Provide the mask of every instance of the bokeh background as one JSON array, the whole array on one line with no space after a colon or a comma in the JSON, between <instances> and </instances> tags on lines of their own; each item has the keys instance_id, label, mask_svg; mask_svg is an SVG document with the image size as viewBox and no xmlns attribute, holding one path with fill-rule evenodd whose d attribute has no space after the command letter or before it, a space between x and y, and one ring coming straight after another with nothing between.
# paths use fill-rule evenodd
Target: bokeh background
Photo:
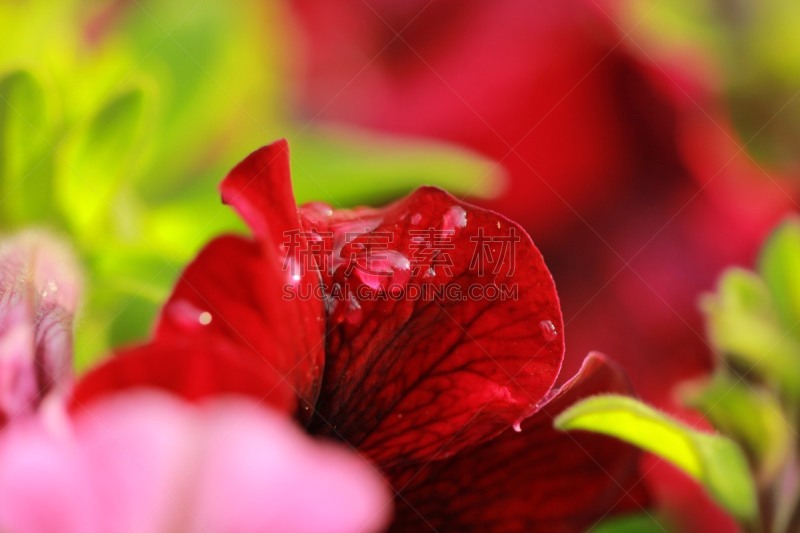
<instances>
[{"instance_id":1,"label":"bokeh background","mask_svg":"<svg viewBox=\"0 0 800 533\"><path fill-rule=\"evenodd\" d=\"M800 170L800 4L791 0L118 0L0 0L0 221L4 230L31 225L49 227L66 236L83 258L89 292L79 320L76 356L81 369L114 347L145 337L154 315L183 266L211 235L244 229L219 199L215 188L228 169L254 149L282 136L290 141L295 190L300 201L321 200L339 207L389 201L422 184L438 185L522 222L542 250L558 286L565 316L567 351L564 376L572 375L588 351L601 350L625 366L641 398L702 428L706 422L682 403L677 384L709 374L715 363L698 302L728 265L751 266L763 238L785 214L796 211ZM653 458L644 470L664 517L681 530L733 529L731 521L681 474Z\"/></svg>"}]
</instances>

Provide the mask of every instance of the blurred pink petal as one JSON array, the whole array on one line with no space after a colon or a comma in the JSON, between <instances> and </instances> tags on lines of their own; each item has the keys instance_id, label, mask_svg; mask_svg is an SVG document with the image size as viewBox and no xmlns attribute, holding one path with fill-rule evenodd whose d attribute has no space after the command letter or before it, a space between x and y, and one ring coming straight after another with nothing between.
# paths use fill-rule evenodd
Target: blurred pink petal
<instances>
[{"instance_id":1,"label":"blurred pink petal","mask_svg":"<svg viewBox=\"0 0 800 533\"><path fill-rule=\"evenodd\" d=\"M33 412L44 396L52 391L61 392L71 379L72 345L72 323L81 287L78 266L66 246L43 232L28 231L0 241L0 425L11 418Z\"/></svg>"},{"instance_id":2,"label":"blurred pink petal","mask_svg":"<svg viewBox=\"0 0 800 533\"><path fill-rule=\"evenodd\" d=\"M71 423L63 416L42 417L10 426L0 438L0 531L108 532L113 531L282 531L375 531L388 522L391 506L385 484L366 462L337 445L315 442L282 415L245 400L218 400L196 407L155 391L113 395L80 412Z\"/></svg>"}]
</instances>

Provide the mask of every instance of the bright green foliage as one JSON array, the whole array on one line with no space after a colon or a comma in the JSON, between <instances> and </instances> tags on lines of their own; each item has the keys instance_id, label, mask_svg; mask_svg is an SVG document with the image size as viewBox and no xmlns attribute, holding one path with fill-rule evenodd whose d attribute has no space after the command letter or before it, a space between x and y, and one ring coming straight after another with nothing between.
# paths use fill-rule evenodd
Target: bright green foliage
<instances>
[{"instance_id":1,"label":"bright green foliage","mask_svg":"<svg viewBox=\"0 0 800 533\"><path fill-rule=\"evenodd\" d=\"M643 512L640 514L619 516L605 519L601 523L590 529L590 533L664 533L672 530L661 518L651 513Z\"/></svg>"},{"instance_id":2,"label":"bright green foliage","mask_svg":"<svg viewBox=\"0 0 800 533\"><path fill-rule=\"evenodd\" d=\"M706 314L710 340L719 351L743 368L745 373L754 372L794 398L800 396L800 347L793 336L789 335L779 320L774 296L761 278L755 274L741 269L731 269L724 274L719 283L717 293L705 296L701 303Z\"/></svg>"},{"instance_id":3,"label":"bright green foliage","mask_svg":"<svg viewBox=\"0 0 800 533\"><path fill-rule=\"evenodd\" d=\"M696 480L725 508L743 522L752 522L757 516L757 501L756 492L746 458L738 446L727 437L700 432L632 398L615 395L602 395L585 399L575 404L559 415L554 422L556 428L563 430L585 430L616 437L650 452L670 462Z\"/></svg>"},{"instance_id":4,"label":"bright green foliage","mask_svg":"<svg viewBox=\"0 0 800 533\"><path fill-rule=\"evenodd\" d=\"M800 340L800 219L792 217L781 224L772 234L761 251L759 263L759 271L770 291L783 328L792 335L794 339Z\"/></svg>"},{"instance_id":5,"label":"bright green foliage","mask_svg":"<svg viewBox=\"0 0 800 533\"><path fill-rule=\"evenodd\" d=\"M756 468L760 484L766 484L775 480L786 461L790 450L792 431L776 395L762 385L748 383L723 371L718 371L708 383L687 395L687 404L701 411L719 431L731 437L742 445Z\"/></svg>"},{"instance_id":6,"label":"bright green foliage","mask_svg":"<svg viewBox=\"0 0 800 533\"><path fill-rule=\"evenodd\" d=\"M0 188L4 209L2 214L4 222L14 221L22 223L46 218L52 209L51 184L49 180L52 173L52 160L47 153L46 136L49 123L48 119L47 98L43 85L32 73L25 70L11 70L0 77Z\"/></svg>"},{"instance_id":7,"label":"bright green foliage","mask_svg":"<svg viewBox=\"0 0 800 533\"><path fill-rule=\"evenodd\" d=\"M794 169L798 162L797 146L800 141L800 99L795 98L800 78L800 2L793 0L629 0L618 18L624 32L631 32L630 37L646 56L664 64L680 64L682 68L693 69L699 79L723 90L735 129L755 159L769 168Z\"/></svg>"},{"instance_id":8,"label":"bright green foliage","mask_svg":"<svg viewBox=\"0 0 800 533\"><path fill-rule=\"evenodd\" d=\"M78 329L76 356L81 367L113 345L146 336L154 315L183 266L203 244L220 232L244 229L232 212L220 204L216 186L228 170L254 149L285 136L299 157L293 161L299 200L321 200L340 206L391 198L423 183L440 184L458 192L480 195L493 191L501 172L485 160L452 147L381 139L380 135L336 132L293 120L290 106L292 86L285 51L298 49L285 28L290 28L280 3L258 1L212 2L140 0L136 2L27 1L0 0L0 150L0 222L4 231L30 224L48 226L76 244L88 270L89 294ZM109 12L111 3L124 7Z\"/></svg>"},{"instance_id":9,"label":"bright green foliage","mask_svg":"<svg viewBox=\"0 0 800 533\"><path fill-rule=\"evenodd\" d=\"M687 390L687 404L700 410L717 429L738 443L747 453L759 492L761 524L767 531L795 531L800 523L799 490L796 485L798 437L795 428L800 406L800 223L797 218L789 218L776 229L762 248L756 273L737 268L730 269L721 276L716 292L702 298L702 308L706 314L709 337L720 358L720 364L713 377L705 383L691 385Z\"/></svg>"}]
</instances>

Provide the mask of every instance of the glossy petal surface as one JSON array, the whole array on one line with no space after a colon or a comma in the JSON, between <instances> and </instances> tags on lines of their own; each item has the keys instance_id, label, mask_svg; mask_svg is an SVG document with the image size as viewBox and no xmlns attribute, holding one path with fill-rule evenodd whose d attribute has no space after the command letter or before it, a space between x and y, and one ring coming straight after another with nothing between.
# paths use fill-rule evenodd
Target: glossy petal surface
<instances>
[{"instance_id":1,"label":"glossy petal surface","mask_svg":"<svg viewBox=\"0 0 800 533\"><path fill-rule=\"evenodd\" d=\"M88 373L79 380L73 392L70 407L78 412L109 394L124 390L139 388L155 388L171 392L189 400L195 401L221 394L234 394L245 395L289 413L294 412L297 402L296 395L288 383L268 365L243 353L241 346L218 339L200 336L159 341L120 351L111 359Z\"/></svg>"},{"instance_id":2,"label":"glossy petal surface","mask_svg":"<svg viewBox=\"0 0 800 533\"><path fill-rule=\"evenodd\" d=\"M323 248L330 253L323 259L323 281L328 293L328 324L325 378L312 431L340 436L384 466L441 453L452 454L465 447L492 437L524 416L548 392L557 374L563 354L562 323L555 288L541 256L523 229L498 214L466 204L435 188L422 188L403 200L383 208L334 211L315 203L300 209L306 230L328 240ZM517 292L502 296L503 287Z\"/></svg>"},{"instance_id":3,"label":"glossy petal surface","mask_svg":"<svg viewBox=\"0 0 800 533\"><path fill-rule=\"evenodd\" d=\"M400 492L395 531L420 531L434 528L439 531L459 531L466 527L478 531L585 531L608 513L638 510L647 503L637 466L639 451L610 438L590 434L557 432L552 425L553 418L571 404L587 396L609 392L630 393L630 387L621 370L596 353L586 359L581 370L534 415L522 423L521 432L507 430L495 439L450 458L437 458L433 461L395 471L393 477L395 488Z\"/></svg>"},{"instance_id":4,"label":"glossy petal surface","mask_svg":"<svg viewBox=\"0 0 800 533\"><path fill-rule=\"evenodd\" d=\"M192 400L223 392L246 394L292 413L301 386L310 391L307 381L299 384L294 378L302 360L294 348L303 341L285 341L284 337L289 329L279 316L280 295L274 292L279 284L269 275L278 268L262 259L261 247L254 242L236 236L225 236L212 241L186 269L164 309L153 342L117 354L90 373L78 384L75 394L76 405L113 390L138 386L153 386L172 391Z\"/></svg>"},{"instance_id":5,"label":"glossy petal surface","mask_svg":"<svg viewBox=\"0 0 800 533\"><path fill-rule=\"evenodd\" d=\"M313 405L319 392L324 362L324 334L323 303L318 299L291 299L284 296L286 284L312 291L320 285L317 271L298 269L297 265L307 244L301 226L291 184L288 145L284 139L255 151L230 172L221 185L222 200L235 208L250 226L260 247L262 261L254 270L236 280L230 280L230 273L220 272L220 282L224 276L237 285L236 296L248 291L252 293L249 315L261 318L261 326L248 323L239 328L254 343L259 340L266 347L281 346L286 352L281 359L269 358L281 374L286 375L297 392L304 407ZM195 286L190 291L205 295L208 273L199 268L196 277L185 277L187 284ZM242 318L243 314L223 308L221 318L233 324ZM178 297L179 287L173 300ZM229 294L227 300L235 299Z\"/></svg>"}]
</instances>

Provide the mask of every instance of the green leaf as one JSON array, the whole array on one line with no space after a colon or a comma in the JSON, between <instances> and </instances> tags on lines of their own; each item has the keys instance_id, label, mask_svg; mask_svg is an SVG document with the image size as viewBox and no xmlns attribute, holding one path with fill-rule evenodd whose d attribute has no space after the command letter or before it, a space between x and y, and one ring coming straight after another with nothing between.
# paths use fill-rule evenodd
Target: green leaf
<instances>
[{"instance_id":1,"label":"green leaf","mask_svg":"<svg viewBox=\"0 0 800 533\"><path fill-rule=\"evenodd\" d=\"M42 85L30 71L17 70L0 77L0 184L0 198L8 220L18 224L47 218L52 211L51 184L52 159L50 145L46 95Z\"/></svg>"},{"instance_id":2,"label":"green leaf","mask_svg":"<svg viewBox=\"0 0 800 533\"><path fill-rule=\"evenodd\" d=\"M716 294L703 297L701 306L706 314L710 340L718 350L743 366L746 372L753 371L794 398L800 397L800 345L783 328L776 312L773 298L768 287L756 274L740 269L730 269L721 277Z\"/></svg>"},{"instance_id":3,"label":"green leaf","mask_svg":"<svg viewBox=\"0 0 800 533\"><path fill-rule=\"evenodd\" d=\"M96 250L88 259L90 279L96 282L89 285L86 300L87 305L77 325L75 343L75 363L79 370L87 368L110 347L124 345L145 339L150 332L157 312L167 297L180 271L180 266L160 257L158 253L143 244L137 247L108 244L104 248Z\"/></svg>"},{"instance_id":4,"label":"green leaf","mask_svg":"<svg viewBox=\"0 0 800 533\"><path fill-rule=\"evenodd\" d=\"M59 174L58 197L62 209L82 242L92 242L112 229L112 207L116 195L134 170L141 148L138 144L143 129L144 119L145 95L142 89L136 88L119 93L99 109L89 124L75 135L65 152Z\"/></svg>"},{"instance_id":5,"label":"green leaf","mask_svg":"<svg viewBox=\"0 0 800 533\"><path fill-rule=\"evenodd\" d=\"M757 496L745 456L734 442L724 436L702 433L632 398L616 395L602 395L588 398L577 403L559 415L554 422L555 427L563 431L584 430L616 437L650 452L670 462L700 483L716 501L740 520L750 522L757 517Z\"/></svg>"},{"instance_id":6,"label":"green leaf","mask_svg":"<svg viewBox=\"0 0 800 533\"><path fill-rule=\"evenodd\" d=\"M604 520L589 531L592 533L662 533L672 530L655 516L647 512L643 513L614 517Z\"/></svg>"},{"instance_id":7,"label":"green leaf","mask_svg":"<svg viewBox=\"0 0 800 533\"><path fill-rule=\"evenodd\" d=\"M324 201L338 207L385 201L399 197L422 185L435 185L446 189L453 193L476 197L486 197L497 193L505 177L503 168L494 162L468 150L445 143L377 133L342 127L328 127L299 134L295 140L289 139L292 156L293 184L299 203L314 200Z\"/></svg>"},{"instance_id":8,"label":"green leaf","mask_svg":"<svg viewBox=\"0 0 800 533\"><path fill-rule=\"evenodd\" d=\"M210 186L214 191L219 179L249 151L287 133L286 121L290 110L285 104L292 91L286 51L274 44L285 42L287 33L286 14L276 2L197 2L193 0L139 0L135 9L129 9L119 21L119 30L143 70L154 77L159 89L161 119L158 128L153 131L153 154L155 173L143 173L138 181L141 192L148 199L161 200L196 180L197 175L219 164L219 170Z\"/></svg>"},{"instance_id":9,"label":"green leaf","mask_svg":"<svg viewBox=\"0 0 800 533\"><path fill-rule=\"evenodd\" d=\"M759 259L759 271L770 291L782 323L787 330L792 332L795 338L800 338L800 295L800 219L792 216L776 228L763 247Z\"/></svg>"},{"instance_id":10,"label":"green leaf","mask_svg":"<svg viewBox=\"0 0 800 533\"><path fill-rule=\"evenodd\" d=\"M778 474L788 456L791 440L791 430L785 418L779 401L772 392L760 385L751 384L721 371L715 374L712 379L701 385L693 385L685 386L684 391L687 405L700 410L719 431L733 438L740 443L756 463L760 481L766 484L771 482Z\"/></svg>"}]
</instances>

